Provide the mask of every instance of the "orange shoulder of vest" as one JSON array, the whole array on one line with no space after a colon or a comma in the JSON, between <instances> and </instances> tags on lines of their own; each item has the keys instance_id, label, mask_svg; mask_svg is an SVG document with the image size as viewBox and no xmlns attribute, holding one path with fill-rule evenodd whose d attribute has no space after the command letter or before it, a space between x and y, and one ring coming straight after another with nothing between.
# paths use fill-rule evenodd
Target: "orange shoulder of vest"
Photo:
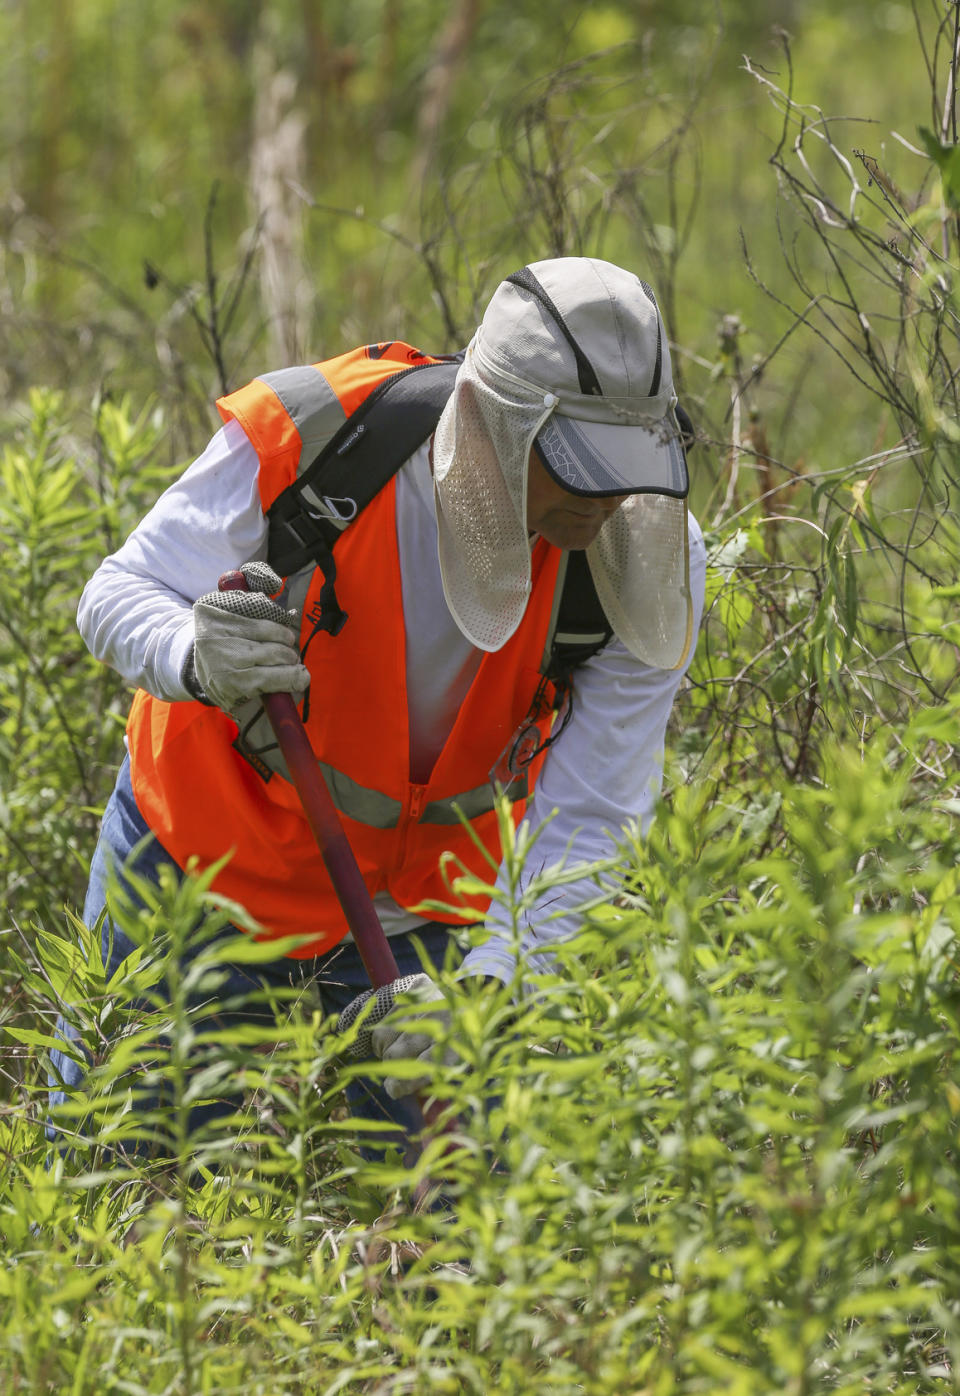
<instances>
[{"instance_id":1,"label":"orange shoulder of vest","mask_svg":"<svg viewBox=\"0 0 960 1396\"><path fill-rule=\"evenodd\" d=\"M255 379L244 387L218 400L216 404L223 421L237 420L252 444L261 464L261 501L265 510L280 491L295 480L302 450L302 439L295 424L273 389L261 379ZM263 465L269 461L271 466L270 500L263 499Z\"/></svg>"},{"instance_id":2,"label":"orange shoulder of vest","mask_svg":"<svg viewBox=\"0 0 960 1396\"><path fill-rule=\"evenodd\" d=\"M224 422L236 420L252 443L260 462L260 497L265 513L280 493L295 480L302 464L303 442L296 423L276 390L266 379L258 378L238 390L217 400L217 407ZM362 346L311 366L334 394L346 421L380 383L405 369L439 361L402 341Z\"/></svg>"},{"instance_id":3,"label":"orange shoulder of vest","mask_svg":"<svg viewBox=\"0 0 960 1396\"><path fill-rule=\"evenodd\" d=\"M346 416L351 416L375 387L388 378L404 369L438 361L403 341L396 341L367 345L317 365L332 387Z\"/></svg>"}]
</instances>

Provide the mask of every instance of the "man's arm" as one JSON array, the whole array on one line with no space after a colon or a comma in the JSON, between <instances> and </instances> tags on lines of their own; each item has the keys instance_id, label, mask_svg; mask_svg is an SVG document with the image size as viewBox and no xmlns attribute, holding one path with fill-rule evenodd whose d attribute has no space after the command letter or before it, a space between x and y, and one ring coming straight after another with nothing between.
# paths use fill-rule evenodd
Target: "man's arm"
<instances>
[{"instance_id":1,"label":"man's arm","mask_svg":"<svg viewBox=\"0 0 960 1396\"><path fill-rule=\"evenodd\" d=\"M610 858L623 826L636 820L644 831L649 825L660 789L667 720L686 669L671 671L652 669L634 657L615 639L575 673L573 714L566 730L548 752L526 818L534 830L557 811L538 837L522 876L522 887L542 871L566 859L569 866ZM588 876L554 889L524 916L517 947L507 911L495 900L488 915L489 939L466 955L461 973L512 979L517 966L517 949L524 964L534 970L548 967L550 946L576 932L582 920L573 909L598 895L596 882ZM690 581L696 631L701 621L705 586L706 556L700 525L690 518ZM504 891L509 883L501 866L497 887Z\"/></svg>"},{"instance_id":2,"label":"man's arm","mask_svg":"<svg viewBox=\"0 0 960 1396\"><path fill-rule=\"evenodd\" d=\"M263 559L266 554L267 526L259 501L257 456L242 429L233 421L217 432L202 455L169 487L117 552L105 559L84 590L78 609L78 625L89 650L130 682L165 700L176 701L192 697L182 683L183 668L194 640L193 601L216 588L219 575L245 561Z\"/></svg>"}]
</instances>

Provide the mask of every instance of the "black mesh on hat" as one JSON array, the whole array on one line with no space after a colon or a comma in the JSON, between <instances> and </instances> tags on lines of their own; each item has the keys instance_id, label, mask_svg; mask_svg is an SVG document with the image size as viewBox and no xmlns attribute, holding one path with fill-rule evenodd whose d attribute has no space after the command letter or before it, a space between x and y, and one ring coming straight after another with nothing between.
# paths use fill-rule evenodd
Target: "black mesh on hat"
<instances>
[{"instance_id":1,"label":"black mesh on hat","mask_svg":"<svg viewBox=\"0 0 960 1396\"><path fill-rule=\"evenodd\" d=\"M578 375L581 391L586 395L603 396L603 391L593 367L567 326L559 310L540 282L527 266L521 270L506 277L506 281L516 285L532 294L552 316L573 352L577 365Z\"/></svg>"}]
</instances>

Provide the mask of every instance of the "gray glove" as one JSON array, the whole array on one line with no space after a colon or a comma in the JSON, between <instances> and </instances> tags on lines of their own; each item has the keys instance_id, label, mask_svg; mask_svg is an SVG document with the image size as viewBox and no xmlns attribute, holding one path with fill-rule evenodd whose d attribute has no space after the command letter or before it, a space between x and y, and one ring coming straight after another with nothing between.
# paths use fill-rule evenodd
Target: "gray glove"
<instances>
[{"instance_id":1,"label":"gray glove","mask_svg":"<svg viewBox=\"0 0 960 1396\"><path fill-rule=\"evenodd\" d=\"M309 671L300 663L297 646L298 619L295 611L287 612L269 597L282 589L283 581L265 562L252 562L240 567L250 590L205 593L194 604L195 642L183 673L184 685L197 697L233 714L249 701L265 693L289 693L301 697L310 683Z\"/></svg>"},{"instance_id":2,"label":"gray glove","mask_svg":"<svg viewBox=\"0 0 960 1396\"><path fill-rule=\"evenodd\" d=\"M401 977L376 991L369 990L359 995L339 1015L337 1031L342 1033L362 1016L362 1024L349 1053L352 1057L361 1058L373 1056L383 1061L418 1061L426 1064L433 1059L438 1036L445 1036L449 1030L451 1012L438 985L425 973ZM428 1076L414 1077L385 1077L384 1088L393 1100L421 1091L429 1082ZM423 1004L422 1012L404 1012L397 1022L389 1022L389 1015L397 1005ZM416 1031L414 1024L418 1017L429 1018L437 1027L430 1033ZM448 1063L458 1059L449 1048L445 1056Z\"/></svg>"}]
</instances>

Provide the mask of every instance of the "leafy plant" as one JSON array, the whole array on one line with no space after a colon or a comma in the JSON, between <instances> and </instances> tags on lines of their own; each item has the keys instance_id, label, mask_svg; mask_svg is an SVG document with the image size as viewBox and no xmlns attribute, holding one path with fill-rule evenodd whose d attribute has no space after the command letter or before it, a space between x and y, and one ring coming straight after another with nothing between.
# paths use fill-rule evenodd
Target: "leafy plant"
<instances>
[{"instance_id":1,"label":"leafy plant","mask_svg":"<svg viewBox=\"0 0 960 1396\"><path fill-rule=\"evenodd\" d=\"M115 1019L109 1048L98 1027L86 1044L100 1053L78 1112L92 1143L44 1168L44 1141L21 1111L5 1120L1 1218L6 1243L4 1357L9 1383L80 1391L94 1369L108 1389L282 1391L467 1390L593 1392L637 1388L690 1392L721 1382L734 1391L879 1389L917 1392L949 1390L960 1341L959 1211L952 1164L960 1099L953 1084L960 1038L956 896L958 837L954 812L916 799L907 765L878 743L866 761L856 751L830 753L830 787L781 784L787 842L764 853L762 826L746 827L740 809L711 805L702 786L679 789L646 838L623 848L618 869L637 888L628 905L596 907L580 935L522 1003L445 978L459 1021L450 1064L436 1067L435 1089L455 1121L452 1136L435 1138L412 1174L392 1160L364 1162L340 1101L347 1067L331 1028L308 1004L277 1004L273 1025L223 1034L205 1049L193 1035L184 986L145 1014L142 1003L163 964L158 928L170 928L178 953L200 907L212 908L203 881L159 890L135 924L145 953L109 985L82 928L41 942L49 977L23 976L34 1003L67 985L88 1026ZM173 1092L174 1157L164 1166L117 1155L132 1070L162 1071ZM189 1104L240 1080L249 1103L213 1137L188 1133ZM187 975L210 996L223 949L208 941ZM419 1177L440 1182L453 1210L413 1211ZM132 999L142 1004L125 1033L115 1028Z\"/></svg>"},{"instance_id":2,"label":"leafy plant","mask_svg":"<svg viewBox=\"0 0 960 1396\"><path fill-rule=\"evenodd\" d=\"M129 401L101 402L97 417L97 452L83 459L68 430L63 395L37 389L29 397L29 414L18 436L4 447L0 467L0 851L7 873L4 910L25 920L36 912L53 921L65 896L77 906L84 886L91 835L112 778L124 702L119 681L91 659L76 632L75 617L79 591L105 552L114 549L155 494L166 473L150 464L162 431L162 417L148 408L133 416Z\"/></svg>"}]
</instances>

